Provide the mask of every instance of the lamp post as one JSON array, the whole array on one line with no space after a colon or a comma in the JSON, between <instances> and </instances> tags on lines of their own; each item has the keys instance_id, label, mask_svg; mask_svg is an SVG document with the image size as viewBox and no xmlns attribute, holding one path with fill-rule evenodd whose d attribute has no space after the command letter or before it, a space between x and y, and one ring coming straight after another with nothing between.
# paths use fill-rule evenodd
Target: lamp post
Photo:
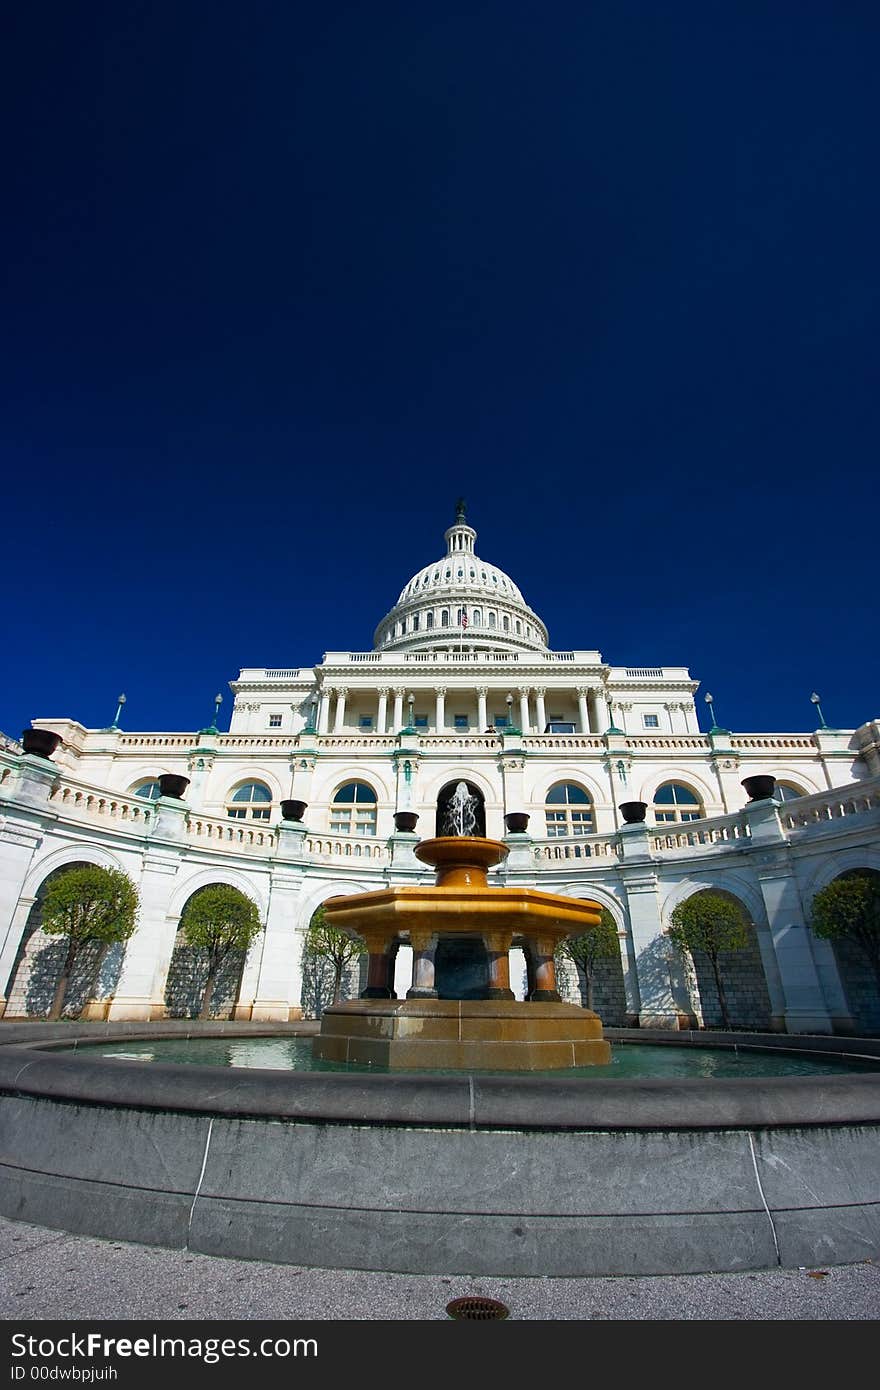
<instances>
[{"instance_id":1,"label":"lamp post","mask_svg":"<svg viewBox=\"0 0 880 1390\"><path fill-rule=\"evenodd\" d=\"M308 711L306 724L303 730L303 734L315 734L317 726L317 714L319 701L317 694L313 694L308 703Z\"/></svg>"},{"instance_id":2,"label":"lamp post","mask_svg":"<svg viewBox=\"0 0 880 1390\"><path fill-rule=\"evenodd\" d=\"M411 691L407 696L408 715L406 732L415 732L414 713L414 695Z\"/></svg>"},{"instance_id":3,"label":"lamp post","mask_svg":"<svg viewBox=\"0 0 880 1390\"><path fill-rule=\"evenodd\" d=\"M707 691L704 699L709 708L709 712L712 720L712 725L708 733L720 732L714 711L714 706L713 695Z\"/></svg>"},{"instance_id":4,"label":"lamp post","mask_svg":"<svg viewBox=\"0 0 880 1390\"><path fill-rule=\"evenodd\" d=\"M200 732L206 734L217 734L220 732L218 726L219 709L223 699L222 694L218 693L214 698L214 712L212 724L201 730Z\"/></svg>"},{"instance_id":5,"label":"lamp post","mask_svg":"<svg viewBox=\"0 0 880 1390\"><path fill-rule=\"evenodd\" d=\"M821 729L827 729L828 727L821 708L819 693L813 692L810 697L811 701L816 708L820 720L819 727Z\"/></svg>"},{"instance_id":6,"label":"lamp post","mask_svg":"<svg viewBox=\"0 0 880 1390\"><path fill-rule=\"evenodd\" d=\"M118 730L119 726L119 721L123 707L126 702L126 696L124 693L120 693L118 697L118 703L114 719L110 727L111 730Z\"/></svg>"},{"instance_id":7,"label":"lamp post","mask_svg":"<svg viewBox=\"0 0 880 1390\"><path fill-rule=\"evenodd\" d=\"M507 721L506 728L509 732L513 727L512 709L514 697L512 693L508 693L506 697L507 715Z\"/></svg>"}]
</instances>

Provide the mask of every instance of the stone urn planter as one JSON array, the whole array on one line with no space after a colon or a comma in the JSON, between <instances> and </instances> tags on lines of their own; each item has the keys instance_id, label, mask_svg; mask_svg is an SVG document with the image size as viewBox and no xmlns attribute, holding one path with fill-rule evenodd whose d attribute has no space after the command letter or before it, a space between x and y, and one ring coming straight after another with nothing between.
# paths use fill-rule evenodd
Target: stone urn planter
<instances>
[{"instance_id":1,"label":"stone urn planter","mask_svg":"<svg viewBox=\"0 0 880 1390\"><path fill-rule=\"evenodd\" d=\"M416 825L418 818L418 813L414 813L409 811L399 811L394 813L394 823L396 831L400 832L415 833Z\"/></svg>"},{"instance_id":2,"label":"stone urn planter","mask_svg":"<svg viewBox=\"0 0 880 1390\"><path fill-rule=\"evenodd\" d=\"M620 804L619 809L625 824L640 824L645 822L647 807L647 803L640 801L629 801Z\"/></svg>"},{"instance_id":3,"label":"stone urn planter","mask_svg":"<svg viewBox=\"0 0 880 1390\"><path fill-rule=\"evenodd\" d=\"M287 799L281 801L281 809L282 819L286 821L302 822L304 814L308 804L303 801L295 799Z\"/></svg>"},{"instance_id":4,"label":"stone urn planter","mask_svg":"<svg viewBox=\"0 0 880 1390\"><path fill-rule=\"evenodd\" d=\"M182 799L189 784L190 779L179 774L163 774L159 775L160 796Z\"/></svg>"},{"instance_id":5,"label":"stone urn planter","mask_svg":"<svg viewBox=\"0 0 880 1390\"><path fill-rule=\"evenodd\" d=\"M22 731L22 741L24 753L50 759L62 741L61 736L48 730L30 728Z\"/></svg>"},{"instance_id":6,"label":"stone urn planter","mask_svg":"<svg viewBox=\"0 0 880 1390\"><path fill-rule=\"evenodd\" d=\"M504 821L508 833L527 833L527 829L530 816L528 813L519 812L505 813Z\"/></svg>"},{"instance_id":7,"label":"stone urn planter","mask_svg":"<svg viewBox=\"0 0 880 1390\"><path fill-rule=\"evenodd\" d=\"M771 775L755 775L742 780L742 784L752 802L770 799L774 794L777 779Z\"/></svg>"}]
</instances>

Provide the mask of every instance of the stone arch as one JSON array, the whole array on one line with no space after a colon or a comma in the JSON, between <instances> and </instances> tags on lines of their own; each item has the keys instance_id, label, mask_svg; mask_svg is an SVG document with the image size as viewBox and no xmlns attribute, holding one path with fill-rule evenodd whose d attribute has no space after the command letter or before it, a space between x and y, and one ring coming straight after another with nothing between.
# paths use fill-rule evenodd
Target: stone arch
<instances>
[{"instance_id":1,"label":"stone arch","mask_svg":"<svg viewBox=\"0 0 880 1390\"><path fill-rule=\"evenodd\" d=\"M5 1017L45 1017L48 1013L64 961L66 950L65 939L42 932L42 910L46 891L50 883L70 869L89 866L126 871L112 854L93 845L71 846L47 856L29 873L21 899L32 899L7 984ZM118 942L102 954L98 950L84 949L75 964L65 1000L64 1017L103 1017L105 1002L111 998L119 978L126 947L126 942Z\"/></svg>"},{"instance_id":2,"label":"stone arch","mask_svg":"<svg viewBox=\"0 0 880 1390\"><path fill-rule=\"evenodd\" d=\"M205 962L203 952L186 944L183 936L182 915L188 903L203 890L216 884L233 888L256 902L256 896L243 876L221 871L215 874L207 870L189 880L187 893L182 886L175 895L176 913L178 924L167 972L164 993L166 1016L170 1018L193 1018L198 1016L205 984ZM211 999L211 1017L223 1019L234 1017L247 957L247 951L239 950L230 953L217 975ZM265 916L258 901L258 911L265 926ZM234 876L239 882L230 881Z\"/></svg>"},{"instance_id":3,"label":"stone arch","mask_svg":"<svg viewBox=\"0 0 880 1390\"><path fill-rule=\"evenodd\" d=\"M472 807L475 822L472 833L477 836L486 837L486 813L485 798L478 785L464 776L455 776L441 787L437 795L435 805L435 835L440 836L452 833L447 824L447 818L451 812L451 802L461 782L466 786L470 796L476 799L476 805Z\"/></svg>"},{"instance_id":4,"label":"stone arch","mask_svg":"<svg viewBox=\"0 0 880 1390\"><path fill-rule=\"evenodd\" d=\"M880 988L870 960L856 942L846 937L833 939L817 938L811 932L812 942L818 953L825 949L830 951L852 1021L852 1026L857 1033L877 1033L880 1029ZM880 879L880 855L869 851L853 850L835 857L824 865L822 873L815 874L811 894L804 893L805 912L808 929L812 912L812 900L821 889L838 880L860 874L872 875Z\"/></svg>"},{"instance_id":5,"label":"stone arch","mask_svg":"<svg viewBox=\"0 0 880 1390\"><path fill-rule=\"evenodd\" d=\"M349 896L367 891L365 885L346 880L336 882L324 880L302 895L294 939L299 952L302 974L301 992L299 1002L303 1018L320 1018L325 1007L332 1001L333 971L329 963L313 955L307 948L307 932L315 913L330 897ZM343 979L342 995L344 999L357 997L366 983L366 954L351 963Z\"/></svg>"},{"instance_id":6,"label":"stone arch","mask_svg":"<svg viewBox=\"0 0 880 1390\"><path fill-rule=\"evenodd\" d=\"M569 883L553 891L562 896L592 900L611 914L617 927L619 955L598 960L593 975L593 1008L607 1026L626 1026L633 1011L627 1005L626 976L629 970L632 951L631 935L625 906L612 891L593 884ZM582 969L570 961L565 971L568 987L564 997L572 996L571 1001L587 1006L587 985Z\"/></svg>"},{"instance_id":7,"label":"stone arch","mask_svg":"<svg viewBox=\"0 0 880 1390\"><path fill-rule=\"evenodd\" d=\"M709 815L709 807L722 803L719 790L708 783L701 774L689 768L685 769L667 766L661 770L657 770L643 780L638 798L651 807L658 789L668 783L680 783L695 793Z\"/></svg>"},{"instance_id":8,"label":"stone arch","mask_svg":"<svg viewBox=\"0 0 880 1390\"><path fill-rule=\"evenodd\" d=\"M742 912L749 928L749 944L741 950L720 953L718 964L732 1029L768 1031L773 1027L773 1009L770 984L776 984L775 978L768 984L767 951L772 955L772 946L768 939L762 944L760 927L766 920L762 901L753 886L734 875L726 875L722 882L685 881L669 894L664 905L663 920L668 922L674 907L680 903L707 893L716 893L734 902ZM702 952L689 953L682 961L680 953L671 948L670 964L681 963L695 1013L703 1027L720 1028L724 1027L714 972L709 958Z\"/></svg>"},{"instance_id":9,"label":"stone arch","mask_svg":"<svg viewBox=\"0 0 880 1390\"><path fill-rule=\"evenodd\" d=\"M526 801L536 808L545 806L548 791L559 782L571 782L581 786L590 796L595 805L612 806L608 790L597 778L583 769L559 765L551 769L543 768L535 777L526 793Z\"/></svg>"},{"instance_id":10,"label":"stone arch","mask_svg":"<svg viewBox=\"0 0 880 1390\"><path fill-rule=\"evenodd\" d=\"M481 793L485 805L501 805L502 793L500 784L494 784L480 771L464 765L453 774L447 765L445 770L436 772L431 778L426 778L420 789L420 800L424 806L435 805L440 792L447 783L463 780L474 785Z\"/></svg>"}]
</instances>

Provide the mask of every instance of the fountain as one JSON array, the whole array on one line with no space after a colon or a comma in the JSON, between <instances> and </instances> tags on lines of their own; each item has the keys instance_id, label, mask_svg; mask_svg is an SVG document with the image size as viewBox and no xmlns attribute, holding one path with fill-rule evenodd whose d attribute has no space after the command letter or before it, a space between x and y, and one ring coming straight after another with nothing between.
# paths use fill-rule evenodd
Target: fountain
<instances>
[{"instance_id":1,"label":"fountain","mask_svg":"<svg viewBox=\"0 0 880 1390\"><path fill-rule=\"evenodd\" d=\"M596 1013L561 1001L556 986L554 953L565 936L582 933L599 923L600 906L590 901L566 898L534 889L489 886L486 871L502 862L509 850L502 842L474 836L476 799L460 780L449 803L442 827L448 833L418 844L415 856L436 870L434 886L400 886L328 900L323 907L332 925L362 936L368 948L367 985L359 999L327 1007L313 1045L314 1057L324 1061L380 1065L395 1068L479 1069L529 1071L608 1064L611 1054ZM396 949L405 942L413 951L412 985L405 1000L397 1000L390 986ZM509 983L509 950L520 945L526 954L529 984L528 1000L517 1002ZM482 972L485 984L474 986Z\"/></svg>"}]
</instances>

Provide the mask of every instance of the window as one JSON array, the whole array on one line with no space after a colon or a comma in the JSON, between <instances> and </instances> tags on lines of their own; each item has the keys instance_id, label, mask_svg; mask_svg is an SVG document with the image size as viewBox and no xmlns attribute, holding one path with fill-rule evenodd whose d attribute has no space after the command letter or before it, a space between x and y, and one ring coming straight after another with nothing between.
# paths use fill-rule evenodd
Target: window
<instances>
[{"instance_id":1,"label":"window","mask_svg":"<svg viewBox=\"0 0 880 1390\"><path fill-rule=\"evenodd\" d=\"M774 797L779 800L786 801L808 795L804 790L788 783L777 782L774 793Z\"/></svg>"},{"instance_id":2,"label":"window","mask_svg":"<svg viewBox=\"0 0 880 1390\"><path fill-rule=\"evenodd\" d=\"M659 716L656 714L643 714L643 726L647 729L655 729L659 728Z\"/></svg>"},{"instance_id":3,"label":"window","mask_svg":"<svg viewBox=\"0 0 880 1390\"><path fill-rule=\"evenodd\" d=\"M426 629L433 629L434 625L434 616L433 612L428 612L426 616Z\"/></svg>"},{"instance_id":4,"label":"window","mask_svg":"<svg viewBox=\"0 0 880 1390\"><path fill-rule=\"evenodd\" d=\"M466 731L469 729L469 717L465 714L454 714L454 729Z\"/></svg>"},{"instance_id":5,"label":"window","mask_svg":"<svg viewBox=\"0 0 880 1390\"><path fill-rule=\"evenodd\" d=\"M494 715L494 727L497 729L505 729L508 725L508 719L506 715Z\"/></svg>"},{"instance_id":6,"label":"window","mask_svg":"<svg viewBox=\"0 0 880 1390\"><path fill-rule=\"evenodd\" d=\"M441 627L449 627L449 611L445 609L441 611Z\"/></svg>"},{"instance_id":7,"label":"window","mask_svg":"<svg viewBox=\"0 0 880 1390\"><path fill-rule=\"evenodd\" d=\"M282 718L281 714L269 714L268 724L270 728L280 728L282 723Z\"/></svg>"},{"instance_id":8,"label":"window","mask_svg":"<svg viewBox=\"0 0 880 1390\"><path fill-rule=\"evenodd\" d=\"M428 718L425 714L420 716L415 716L414 723L415 728L428 728Z\"/></svg>"},{"instance_id":9,"label":"window","mask_svg":"<svg viewBox=\"0 0 880 1390\"><path fill-rule=\"evenodd\" d=\"M359 727L363 730L372 730L373 726L373 716L361 716L359 720Z\"/></svg>"},{"instance_id":10,"label":"window","mask_svg":"<svg viewBox=\"0 0 880 1390\"><path fill-rule=\"evenodd\" d=\"M510 621L509 616L505 615L502 620L502 627L505 632L510 632Z\"/></svg>"},{"instance_id":11,"label":"window","mask_svg":"<svg viewBox=\"0 0 880 1390\"><path fill-rule=\"evenodd\" d=\"M232 792L227 805L227 817L235 819L243 819L250 818L260 820L270 819L272 796L270 790L264 785L257 782L250 782L239 786Z\"/></svg>"},{"instance_id":12,"label":"window","mask_svg":"<svg viewBox=\"0 0 880 1390\"><path fill-rule=\"evenodd\" d=\"M483 624L483 616L481 608L474 609L472 622L474 627L481 627Z\"/></svg>"},{"instance_id":13,"label":"window","mask_svg":"<svg viewBox=\"0 0 880 1390\"><path fill-rule=\"evenodd\" d=\"M656 824L684 821L692 821L700 819L705 815L704 809L697 795L682 783L666 783L655 791L653 809Z\"/></svg>"},{"instance_id":14,"label":"window","mask_svg":"<svg viewBox=\"0 0 880 1390\"><path fill-rule=\"evenodd\" d=\"M419 630L420 626L420 615L417 613L413 615L412 622L412 630L415 631Z\"/></svg>"},{"instance_id":15,"label":"window","mask_svg":"<svg viewBox=\"0 0 880 1390\"><path fill-rule=\"evenodd\" d=\"M372 788L361 782L351 782L341 787L334 796L330 811L330 831L347 835L372 835L376 833L377 814L376 795Z\"/></svg>"},{"instance_id":16,"label":"window","mask_svg":"<svg viewBox=\"0 0 880 1390\"><path fill-rule=\"evenodd\" d=\"M593 833L594 823L592 802L588 793L575 783L559 783L550 788L546 796L545 813L547 836L553 838L584 836Z\"/></svg>"},{"instance_id":17,"label":"window","mask_svg":"<svg viewBox=\"0 0 880 1390\"><path fill-rule=\"evenodd\" d=\"M489 612L488 619L488 624L490 628L496 628L496 614L493 612Z\"/></svg>"},{"instance_id":18,"label":"window","mask_svg":"<svg viewBox=\"0 0 880 1390\"><path fill-rule=\"evenodd\" d=\"M148 780L132 788L133 794L140 798L151 800L156 800L162 794L158 780Z\"/></svg>"}]
</instances>

